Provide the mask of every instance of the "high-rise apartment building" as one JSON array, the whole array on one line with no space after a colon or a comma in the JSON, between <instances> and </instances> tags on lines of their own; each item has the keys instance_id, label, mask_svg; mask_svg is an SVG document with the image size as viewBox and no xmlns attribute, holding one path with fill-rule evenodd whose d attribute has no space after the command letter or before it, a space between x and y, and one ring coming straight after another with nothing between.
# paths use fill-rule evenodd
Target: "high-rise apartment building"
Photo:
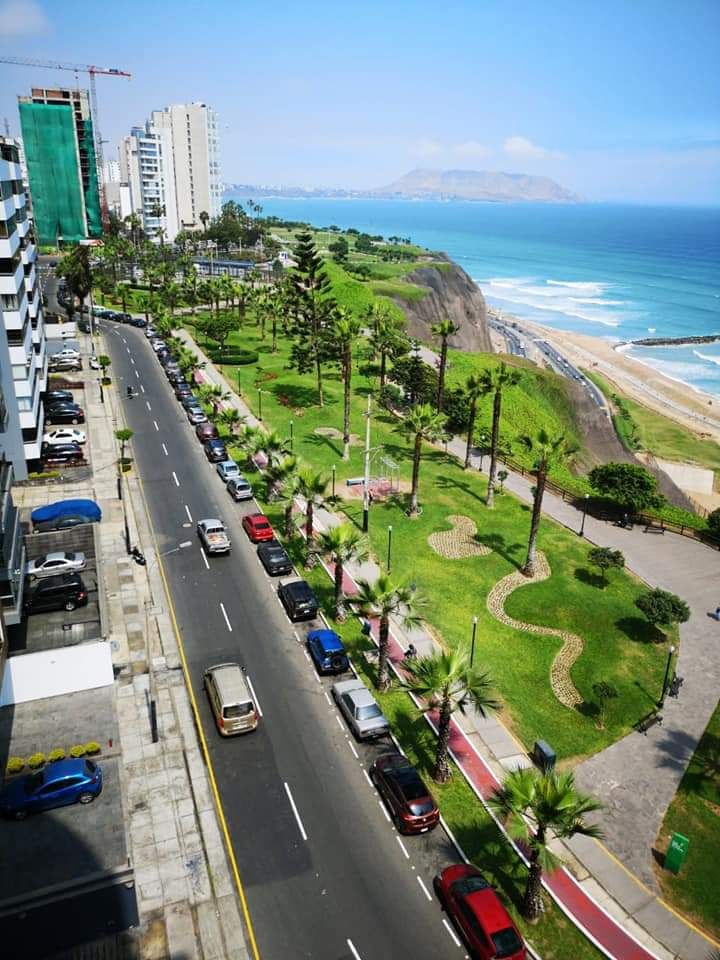
<instances>
[{"instance_id":1,"label":"high-rise apartment building","mask_svg":"<svg viewBox=\"0 0 720 960\"><path fill-rule=\"evenodd\" d=\"M22 480L27 476L27 461L39 460L44 422L44 413L40 395L47 385L47 365L41 289L36 266L37 252L32 227L28 219L25 192L22 184L17 142L0 137L0 383L4 400L3 428L0 432L0 450L13 465L16 478Z\"/></svg>"},{"instance_id":2,"label":"high-rise apartment building","mask_svg":"<svg viewBox=\"0 0 720 960\"><path fill-rule=\"evenodd\" d=\"M40 244L56 246L59 241L74 242L102 236L101 210L89 93L83 90L33 88L29 97L19 97L19 110L36 234Z\"/></svg>"},{"instance_id":3,"label":"high-rise apartment building","mask_svg":"<svg viewBox=\"0 0 720 960\"><path fill-rule=\"evenodd\" d=\"M171 131L165 127L156 127L152 121L147 121L144 127L134 127L130 135L124 138L120 146L120 180L128 184L132 211L139 216L144 231L149 238L159 241L162 236L170 241L174 240L179 230L175 182L175 172Z\"/></svg>"}]
</instances>

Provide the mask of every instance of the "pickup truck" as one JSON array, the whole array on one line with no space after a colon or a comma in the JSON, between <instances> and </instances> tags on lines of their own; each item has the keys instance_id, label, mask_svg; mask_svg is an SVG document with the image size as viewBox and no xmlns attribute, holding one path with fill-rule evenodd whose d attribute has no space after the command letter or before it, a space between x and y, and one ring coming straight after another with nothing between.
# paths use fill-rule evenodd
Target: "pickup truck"
<instances>
[{"instance_id":1,"label":"pickup truck","mask_svg":"<svg viewBox=\"0 0 720 960\"><path fill-rule=\"evenodd\" d=\"M220 553L228 553L230 550L230 540L226 532L222 521L217 519L203 519L198 522L197 527L198 535L207 553L211 554Z\"/></svg>"}]
</instances>

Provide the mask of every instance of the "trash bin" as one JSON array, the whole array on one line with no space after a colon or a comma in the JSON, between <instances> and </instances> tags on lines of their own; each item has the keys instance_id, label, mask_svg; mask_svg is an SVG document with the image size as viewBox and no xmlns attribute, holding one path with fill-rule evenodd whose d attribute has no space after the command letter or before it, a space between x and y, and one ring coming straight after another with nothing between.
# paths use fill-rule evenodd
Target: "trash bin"
<instances>
[{"instance_id":1,"label":"trash bin","mask_svg":"<svg viewBox=\"0 0 720 960\"><path fill-rule=\"evenodd\" d=\"M549 773L554 770L556 759L556 754L547 742L541 740L535 742L532 757L533 761L540 769L544 773Z\"/></svg>"}]
</instances>

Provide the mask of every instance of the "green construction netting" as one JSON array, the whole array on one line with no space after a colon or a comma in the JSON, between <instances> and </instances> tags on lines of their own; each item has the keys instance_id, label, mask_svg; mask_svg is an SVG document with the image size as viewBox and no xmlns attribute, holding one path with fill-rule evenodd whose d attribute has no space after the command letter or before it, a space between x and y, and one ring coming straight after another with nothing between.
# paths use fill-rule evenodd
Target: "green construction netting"
<instances>
[{"instance_id":1,"label":"green construction netting","mask_svg":"<svg viewBox=\"0 0 720 960\"><path fill-rule=\"evenodd\" d=\"M89 237L102 237L102 222L97 173L96 153L94 145L92 121L87 119L83 124L84 131L83 144L87 152L89 167L88 185L85 191L85 202L88 232Z\"/></svg>"}]
</instances>

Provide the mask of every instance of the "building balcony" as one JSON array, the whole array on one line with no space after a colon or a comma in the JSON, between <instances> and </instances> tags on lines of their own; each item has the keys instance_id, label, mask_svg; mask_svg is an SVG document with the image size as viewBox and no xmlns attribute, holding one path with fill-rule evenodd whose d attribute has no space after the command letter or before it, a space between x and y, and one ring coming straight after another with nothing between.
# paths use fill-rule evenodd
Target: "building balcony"
<instances>
[{"instance_id":1,"label":"building balcony","mask_svg":"<svg viewBox=\"0 0 720 960\"><path fill-rule=\"evenodd\" d=\"M12 217L14 218L16 213L16 209L12 193L6 198L0 200L0 219L7 221Z\"/></svg>"},{"instance_id":2,"label":"building balcony","mask_svg":"<svg viewBox=\"0 0 720 960\"><path fill-rule=\"evenodd\" d=\"M19 262L14 272L9 275L0 275L0 294L9 295L18 294L19 290L24 289L24 272L22 262Z\"/></svg>"},{"instance_id":3,"label":"building balcony","mask_svg":"<svg viewBox=\"0 0 720 960\"><path fill-rule=\"evenodd\" d=\"M31 225L29 220L25 220L17 224L18 229L18 233L21 237L25 237L29 233Z\"/></svg>"},{"instance_id":4,"label":"building balcony","mask_svg":"<svg viewBox=\"0 0 720 960\"><path fill-rule=\"evenodd\" d=\"M4 259L8 259L13 257L17 251L20 245L20 236L16 228L8 238L4 237L0 238L0 258Z\"/></svg>"},{"instance_id":5,"label":"building balcony","mask_svg":"<svg viewBox=\"0 0 720 960\"><path fill-rule=\"evenodd\" d=\"M23 295L18 310L13 310L3 309L2 315L4 328L9 331L22 329L26 318L28 314L28 304L27 300Z\"/></svg>"},{"instance_id":6,"label":"building balcony","mask_svg":"<svg viewBox=\"0 0 720 960\"><path fill-rule=\"evenodd\" d=\"M21 250L21 257L23 264L35 264L37 260L37 247L32 240L26 240Z\"/></svg>"},{"instance_id":7,"label":"building balcony","mask_svg":"<svg viewBox=\"0 0 720 960\"><path fill-rule=\"evenodd\" d=\"M37 417L27 428L23 423L21 418L21 425L25 432L26 438L23 445L25 460L30 461L40 459L41 453L42 440L44 429L44 420L45 412L43 406L39 405ZM32 428L32 435L27 438L27 430Z\"/></svg>"}]
</instances>

